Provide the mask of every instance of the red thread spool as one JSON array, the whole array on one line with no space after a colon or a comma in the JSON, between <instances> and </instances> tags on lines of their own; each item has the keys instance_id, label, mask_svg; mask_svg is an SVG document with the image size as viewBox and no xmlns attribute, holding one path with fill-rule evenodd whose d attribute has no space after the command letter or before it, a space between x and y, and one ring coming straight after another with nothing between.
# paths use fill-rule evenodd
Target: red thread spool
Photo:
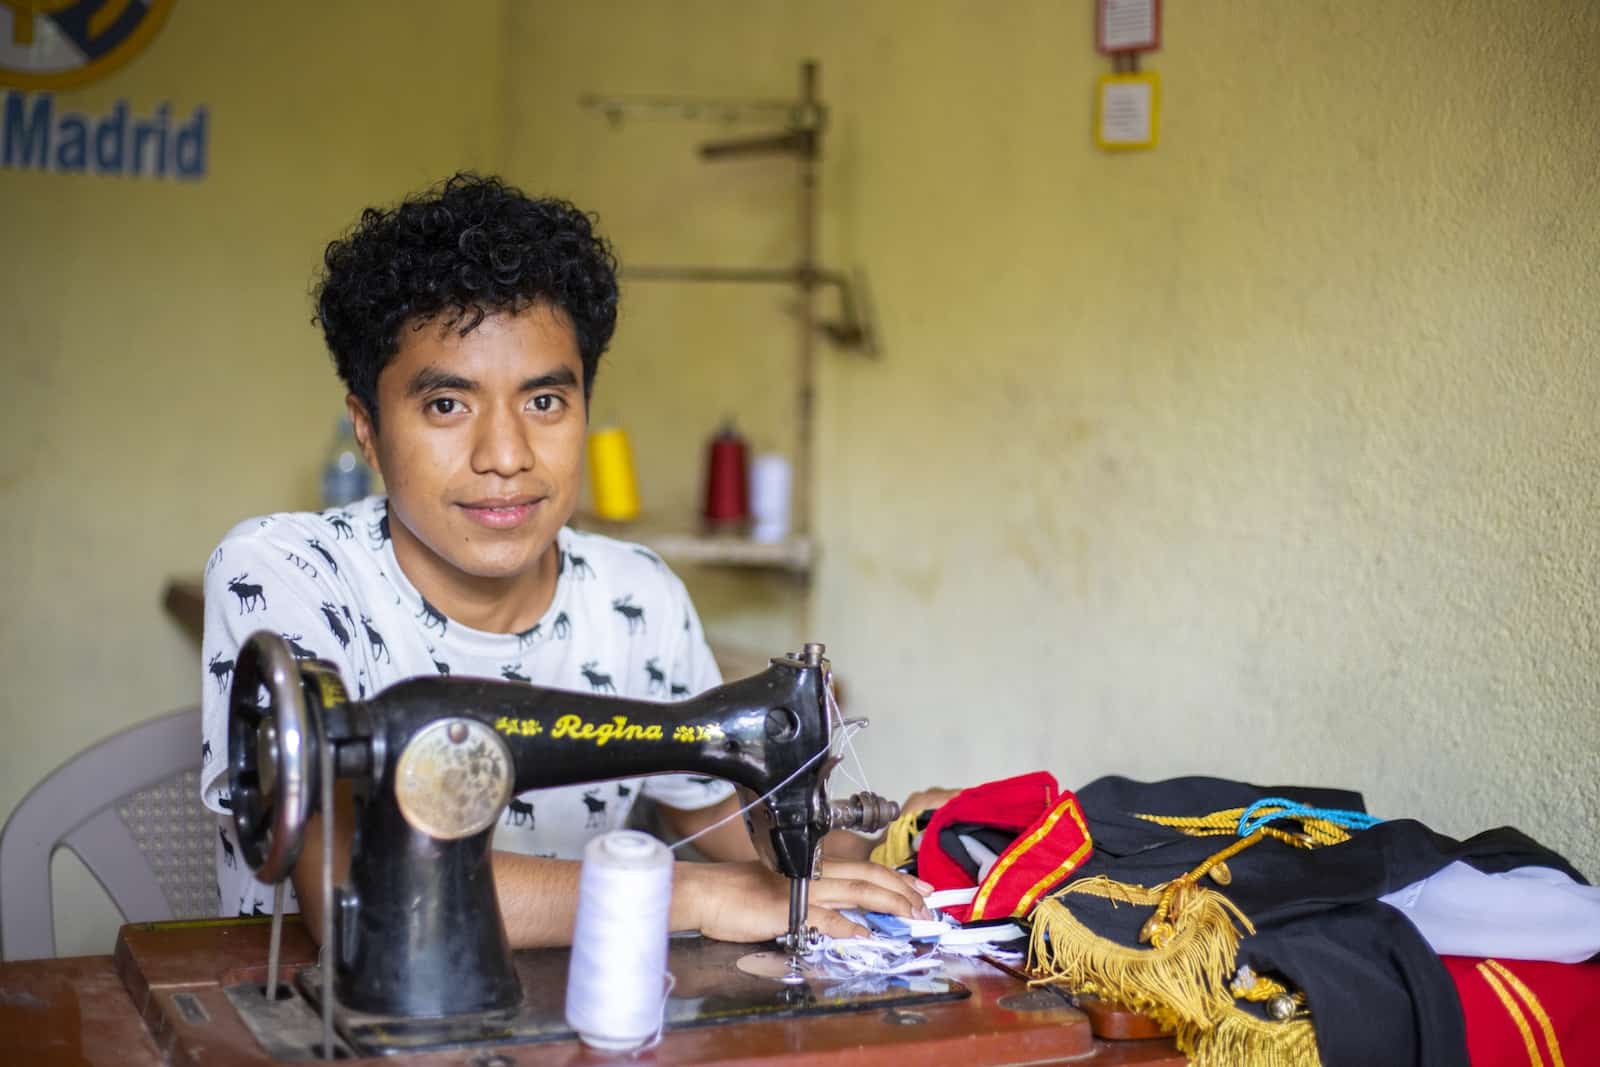
<instances>
[{"instance_id":1,"label":"red thread spool","mask_svg":"<svg viewBox=\"0 0 1600 1067\"><path fill-rule=\"evenodd\" d=\"M747 521L749 516L747 466L747 447L730 422L712 440L709 445L704 518L709 524L720 526L732 525Z\"/></svg>"}]
</instances>

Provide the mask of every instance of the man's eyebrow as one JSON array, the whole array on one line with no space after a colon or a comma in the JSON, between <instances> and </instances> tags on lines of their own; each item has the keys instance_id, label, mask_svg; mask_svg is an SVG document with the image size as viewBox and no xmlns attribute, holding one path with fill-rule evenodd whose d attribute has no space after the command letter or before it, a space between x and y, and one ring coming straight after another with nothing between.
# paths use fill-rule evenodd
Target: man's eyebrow
<instances>
[{"instance_id":1,"label":"man's eyebrow","mask_svg":"<svg viewBox=\"0 0 1600 1067\"><path fill-rule=\"evenodd\" d=\"M427 366L418 371L411 380L407 388L407 396L417 396L438 389L449 389L467 392L475 391L477 383L469 379L443 371L433 366Z\"/></svg>"},{"instance_id":2,"label":"man's eyebrow","mask_svg":"<svg viewBox=\"0 0 1600 1067\"><path fill-rule=\"evenodd\" d=\"M578 378L569 367L563 367L554 371L535 377L527 379L523 382L520 391L527 392L550 388L575 388L578 384Z\"/></svg>"}]
</instances>

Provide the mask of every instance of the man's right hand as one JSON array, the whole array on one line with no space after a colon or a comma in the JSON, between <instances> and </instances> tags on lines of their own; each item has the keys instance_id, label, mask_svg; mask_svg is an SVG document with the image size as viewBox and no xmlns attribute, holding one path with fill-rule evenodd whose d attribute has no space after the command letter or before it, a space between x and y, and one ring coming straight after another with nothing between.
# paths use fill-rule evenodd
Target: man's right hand
<instances>
[{"instance_id":1,"label":"man's right hand","mask_svg":"<svg viewBox=\"0 0 1600 1067\"><path fill-rule=\"evenodd\" d=\"M678 863L674 872L672 929L694 929L713 939L737 942L755 942L773 939L788 930L789 880L757 862L741 863ZM933 887L914 878L866 861L824 861L819 878L813 880L809 889L807 923L832 938L868 936L869 931L839 914L839 909L856 909L917 918L932 918L921 897Z\"/></svg>"}]
</instances>

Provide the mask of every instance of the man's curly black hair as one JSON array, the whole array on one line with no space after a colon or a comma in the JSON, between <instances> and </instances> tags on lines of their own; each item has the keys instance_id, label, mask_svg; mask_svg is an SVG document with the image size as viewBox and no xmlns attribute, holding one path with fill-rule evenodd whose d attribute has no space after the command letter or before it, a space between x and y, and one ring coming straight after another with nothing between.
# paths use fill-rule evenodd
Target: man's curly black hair
<instances>
[{"instance_id":1,"label":"man's curly black hair","mask_svg":"<svg viewBox=\"0 0 1600 1067\"><path fill-rule=\"evenodd\" d=\"M340 376L376 423L378 376L398 350L402 329L419 329L432 322L466 336L493 312L517 313L538 303L561 309L574 329L582 363L585 396L590 395L598 362L614 331L618 300L615 256L588 216L563 200L532 198L499 179L462 172L389 210L367 208L351 231L328 245L315 294L319 323Z\"/></svg>"}]
</instances>

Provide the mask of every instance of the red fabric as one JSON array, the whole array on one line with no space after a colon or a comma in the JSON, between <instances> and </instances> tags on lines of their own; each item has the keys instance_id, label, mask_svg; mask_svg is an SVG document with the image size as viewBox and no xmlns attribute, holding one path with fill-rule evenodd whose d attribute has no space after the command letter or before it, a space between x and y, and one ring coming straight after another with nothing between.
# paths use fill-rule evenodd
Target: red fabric
<instances>
[{"instance_id":1,"label":"red fabric","mask_svg":"<svg viewBox=\"0 0 1600 1067\"><path fill-rule=\"evenodd\" d=\"M1445 956L1441 958L1455 982L1464 1013L1469 1056L1472 1067L1522 1067L1562 1063L1568 1067L1600 1063L1600 963L1574 964Z\"/></svg>"},{"instance_id":2,"label":"red fabric","mask_svg":"<svg viewBox=\"0 0 1600 1067\"><path fill-rule=\"evenodd\" d=\"M939 832L950 825L979 824L1012 832L1014 846L1049 815L1062 794L1054 775L1039 771L966 789L936 810L924 832L917 854L917 875L940 890L970 887L976 884L963 868L942 849ZM1002 909L1002 894L993 894L985 915L993 919L1009 914L1009 905ZM957 921L967 922L971 910L969 905L942 909ZM1034 871L1048 851L1040 848L1036 857L1030 851L1028 871ZM1077 824L1066 818L1071 831L1076 832ZM1072 852L1077 843L1062 840L1071 846L1065 851ZM1006 871L1008 884L1016 871Z\"/></svg>"},{"instance_id":3,"label":"red fabric","mask_svg":"<svg viewBox=\"0 0 1600 1067\"><path fill-rule=\"evenodd\" d=\"M981 884L973 902L964 915L956 914L960 922L1023 917L1029 914L1038 900L1088 859L1092 851L1092 842L1086 822L1075 795L1064 790L1055 803L1032 824L1023 829L998 859Z\"/></svg>"}]
</instances>

